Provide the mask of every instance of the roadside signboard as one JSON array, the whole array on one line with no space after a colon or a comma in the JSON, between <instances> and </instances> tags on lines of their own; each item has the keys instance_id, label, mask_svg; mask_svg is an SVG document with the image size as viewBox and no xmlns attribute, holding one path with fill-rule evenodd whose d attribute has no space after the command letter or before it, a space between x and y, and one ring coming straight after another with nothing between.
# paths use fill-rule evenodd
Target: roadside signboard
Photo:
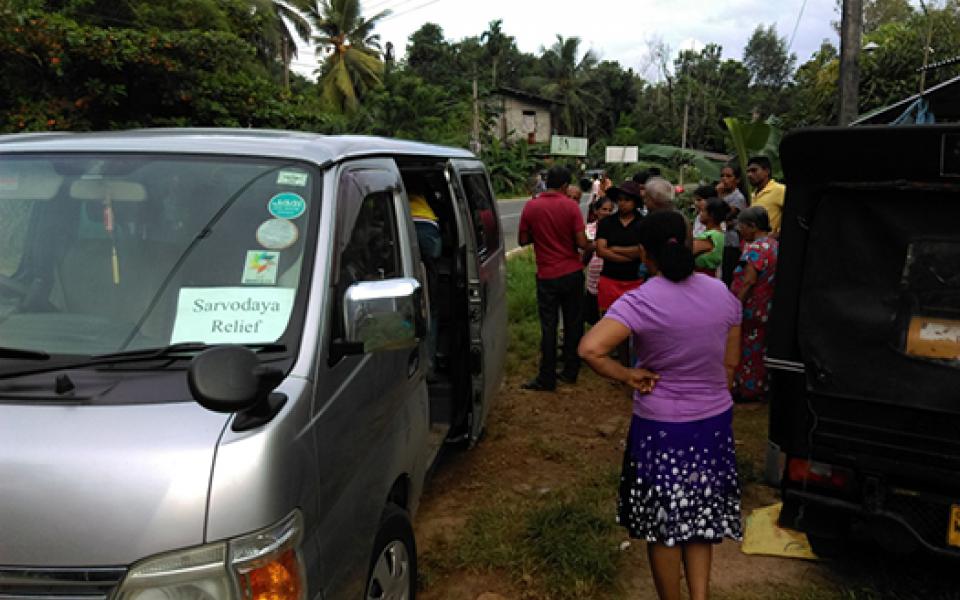
<instances>
[{"instance_id":1,"label":"roadside signboard","mask_svg":"<svg viewBox=\"0 0 960 600\"><path fill-rule=\"evenodd\" d=\"M634 163L638 162L639 150L638 146L607 146L605 153L605 162L610 163Z\"/></svg>"},{"instance_id":2,"label":"roadside signboard","mask_svg":"<svg viewBox=\"0 0 960 600\"><path fill-rule=\"evenodd\" d=\"M588 139L584 138L564 136L553 135L551 139L551 154L557 155L574 156L586 156L588 147Z\"/></svg>"}]
</instances>

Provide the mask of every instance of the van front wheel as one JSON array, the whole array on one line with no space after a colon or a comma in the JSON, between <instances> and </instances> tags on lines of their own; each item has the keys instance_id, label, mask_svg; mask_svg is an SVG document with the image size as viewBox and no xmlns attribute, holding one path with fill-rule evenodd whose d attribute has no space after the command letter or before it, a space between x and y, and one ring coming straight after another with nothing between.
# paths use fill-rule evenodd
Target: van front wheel
<instances>
[{"instance_id":1,"label":"van front wheel","mask_svg":"<svg viewBox=\"0 0 960 600\"><path fill-rule=\"evenodd\" d=\"M370 564L365 599L370 600L415 600L417 572L415 541L408 514L400 508L391 504L385 510L375 542Z\"/></svg>"}]
</instances>

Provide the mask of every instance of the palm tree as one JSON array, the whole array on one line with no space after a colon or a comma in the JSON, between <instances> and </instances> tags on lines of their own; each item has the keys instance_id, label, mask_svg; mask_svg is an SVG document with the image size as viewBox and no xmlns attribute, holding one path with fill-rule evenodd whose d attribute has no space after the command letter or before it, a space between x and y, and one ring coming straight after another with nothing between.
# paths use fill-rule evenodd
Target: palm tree
<instances>
[{"instance_id":1,"label":"palm tree","mask_svg":"<svg viewBox=\"0 0 960 600\"><path fill-rule=\"evenodd\" d=\"M548 49L542 49L541 64L542 75L528 79L527 85L539 90L542 95L557 101L556 116L560 131L570 134L587 134L587 121L599 108L600 98L591 90L594 82L594 71L598 61L592 51L587 51L578 61L580 39L576 37L565 38L557 34L557 41Z\"/></svg>"},{"instance_id":2,"label":"palm tree","mask_svg":"<svg viewBox=\"0 0 960 600\"><path fill-rule=\"evenodd\" d=\"M297 39L301 40L305 43L309 43L312 34L310 22L305 15L310 9L312 4L311 0L250 0L251 10L269 16L270 26L263 32L262 49L263 53L273 60L278 59L283 63L283 71L284 88L289 88L289 77L290 63L297 55Z\"/></svg>"},{"instance_id":3,"label":"palm tree","mask_svg":"<svg viewBox=\"0 0 960 600\"><path fill-rule=\"evenodd\" d=\"M359 105L359 100L366 92L382 85L384 69L381 53L379 34L373 33L376 23L391 13L387 9L367 19L361 13L360 0L321 0L308 11L315 28L319 33L314 39L317 45L318 56L325 56L321 59L320 76L321 94L331 106L343 112L354 112Z\"/></svg>"},{"instance_id":4,"label":"palm tree","mask_svg":"<svg viewBox=\"0 0 960 600\"><path fill-rule=\"evenodd\" d=\"M513 42L513 38L505 35L502 30L503 19L497 19L489 23L488 30L481 34L480 41L485 44L485 49L491 60L492 66L492 88L496 89L497 83L497 73L498 65L504 53L510 46Z\"/></svg>"}]
</instances>

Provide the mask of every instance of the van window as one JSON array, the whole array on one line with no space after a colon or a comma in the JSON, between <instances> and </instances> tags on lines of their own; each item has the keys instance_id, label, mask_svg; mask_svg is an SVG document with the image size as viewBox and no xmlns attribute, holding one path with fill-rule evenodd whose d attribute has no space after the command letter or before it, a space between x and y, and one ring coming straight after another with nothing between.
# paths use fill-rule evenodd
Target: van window
<instances>
[{"instance_id":1,"label":"van window","mask_svg":"<svg viewBox=\"0 0 960 600\"><path fill-rule=\"evenodd\" d=\"M370 281L401 277L402 271L399 249L397 225L392 193L388 191L379 191L367 195L362 202L348 242L345 247L340 258L340 283L345 287L359 281Z\"/></svg>"},{"instance_id":2,"label":"van window","mask_svg":"<svg viewBox=\"0 0 960 600\"><path fill-rule=\"evenodd\" d=\"M493 208L493 201L485 175L478 173L469 173L462 176L463 185L471 212L476 237L477 251L481 261L485 260L489 254L495 252L501 245L500 231L500 225Z\"/></svg>"},{"instance_id":3,"label":"van window","mask_svg":"<svg viewBox=\"0 0 960 600\"><path fill-rule=\"evenodd\" d=\"M35 201L3 198L0 201L0 239L5 240L3 247L7 251L0 255L0 276L10 277L14 275L20 266L25 250L28 228Z\"/></svg>"},{"instance_id":4,"label":"van window","mask_svg":"<svg viewBox=\"0 0 960 600\"><path fill-rule=\"evenodd\" d=\"M315 172L304 164L267 158L202 157L175 155L92 154L0 156L0 274L10 280L0 288L0 334L6 346L58 354L87 355L159 347L180 342L262 344L297 335L298 327L289 327L309 246L306 239L318 201Z\"/></svg>"}]
</instances>

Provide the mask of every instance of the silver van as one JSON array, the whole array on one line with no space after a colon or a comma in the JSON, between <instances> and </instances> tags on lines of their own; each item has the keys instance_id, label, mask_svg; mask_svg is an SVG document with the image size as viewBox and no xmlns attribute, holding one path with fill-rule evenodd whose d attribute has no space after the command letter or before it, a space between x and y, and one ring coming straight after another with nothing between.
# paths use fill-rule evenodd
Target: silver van
<instances>
[{"instance_id":1,"label":"silver van","mask_svg":"<svg viewBox=\"0 0 960 600\"><path fill-rule=\"evenodd\" d=\"M0 598L156 600L414 598L417 556L411 523L427 474L445 442L476 443L501 382L506 340L505 261L496 203L484 165L467 151L394 140L249 130L150 130L95 134L49 134L0 136ZM421 258L406 191L418 188L437 217L443 251L429 268ZM434 325L436 353L426 348Z\"/></svg>"}]
</instances>

